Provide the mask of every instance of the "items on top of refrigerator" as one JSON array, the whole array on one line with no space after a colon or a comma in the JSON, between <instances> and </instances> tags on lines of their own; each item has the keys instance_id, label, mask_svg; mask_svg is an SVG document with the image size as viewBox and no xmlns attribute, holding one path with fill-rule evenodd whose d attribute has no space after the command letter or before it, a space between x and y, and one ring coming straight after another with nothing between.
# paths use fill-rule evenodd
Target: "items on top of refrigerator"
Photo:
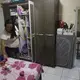
<instances>
[{"instance_id":1,"label":"items on top of refrigerator","mask_svg":"<svg viewBox=\"0 0 80 80\"><path fill-rule=\"evenodd\" d=\"M16 9L10 9L10 15L13 16L17 16L18 15Z\"/></svg>"},{"instance_id":2,"label":"items on top of refrigerator","mask_svg":"<svg viewBox=\"0 0 80 80\"><path fill-rule=\"evenodd\" d=\"M17 11L20 16L24 10L21 6L17 5Z\"/></svg>"},{"instance_id":3,"label":"items on top of refrigerator","mask_svg":"<svg viewBox=\"0 0 80 80\"><path fill-rule=\"evenodd\" d=\"M17 5L17 11L19 15L27 15L28 11L29 10L25 11L24 12L24 8L21 6Z\"/></svg>"},{"instance_id":4,"label":"items on top of refrigerator","mask_svg":"<svg viewBox=\"0 0 80 80\"><path fill-rule=\"evenodd\" d=\"M57 24L59 29L60 28L68 29L68 27L67 23L61 20L59 20Z\"/></svg>"},{"instance_id":5,"label":"items on top of refrigerator","mask_svg":"<svg viewBox=\"0 0 80 80\"><path fill-rule=\"evenodd\" d=\"M61 34L61 36L63 32L63 28L58 28L57 30L57 34Z\"/></svg>"},{"instance_id":6,"label":"items on top of refrigerator","mask_svg":"<svg viewBox=\"0 0 80 80\"><path fill-rule=\"evenodd\" d=\"M3 3L7 3L14 2L24 2L26 0L3 0Z\"/></svg>"},{"instance_id":7,"label":"items on top of refrigerator","mask_svg":"<svg viewBox=\"0 0 80 80\"><path fill-rule=\"evenodd\" d=\"M75 27L73 23L72 24L71 22L70 27L69 29L73 32L75 32Z\"/></svg>"},{"instance_id":8,"label":"items on top of refrigerator","mask_svg":"<svg viewBox=\"0 0 80 80\"><path fill-rule=\"evenodd\" d=\"M74 32L69 29L58 28L57 30L57 34L62 35L73 35Z\"/></svg>"},{"instance_id":9,"label":"items on top of refrigerator","mask_svg":"<svg viewBox=\"0 0 80 80\"><path fill-rule=\"evenodd\" d=\"M13 2L22 2L26 0L24 0L10 0Z\"/></svg>"},{"instance_id":10,"label":"items on top of refrigerator","mask_svg":"<svg viewBox=\"0 0 80 80\"><path fill-rule=\"evenodd\" d=\"M12 1L10 0L3 0L3 3L10 3Z\"/></svg>"}]
</instances>

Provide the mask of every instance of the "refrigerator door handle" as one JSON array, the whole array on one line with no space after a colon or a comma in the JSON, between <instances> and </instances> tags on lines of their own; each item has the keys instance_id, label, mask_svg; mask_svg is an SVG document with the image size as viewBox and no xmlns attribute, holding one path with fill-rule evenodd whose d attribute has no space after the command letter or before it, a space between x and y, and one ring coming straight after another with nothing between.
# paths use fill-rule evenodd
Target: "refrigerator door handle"
<instances>
[{"instance_id":1,"label":"refrigerator door handle","mask_svg":"<svg viewBox=\"0 0 80 80\"><path fill-rule=\"evenodd\" d=\"M39 36L44 36L44 34L40 34L36 33L38 34L33 33L32 36L32 37Z\"/></svg>"},{"instance_id":2,"label":"refrigerator door handle","mask_svg":"<svg viewBox=\"0 0 80 80\"><path fill-rule=\"evenodd\" d=\"M45 34L38 34L38 33L35 35L39 36L43 36Z\"/></svg>"},{"instance_id":3,"label":"refrigerator door handle","mask_svg":"<svg viewBox=\"0 0 80 80\"><path fill-rule=\"evenodd\" d=\"M33 32L32 37L35 37L35 33L34 34Z\"/></svg>"},{"instance_id":4,"label":"refrigerator door handle","mask_svg":"<svg viewBox=\"0 0 80 80\"><path fill-rule=\"evenodd\" d=\"M45 34L45 35L50 37L54 36L54 34Z\"/></svg>"},{"instance_id":5,"label":"refrigerator door handle","mask_svg":"<svg viewBox=\"0 0 80 80\"><path fill-rule=\"evenodd\" d=\"M33 38L35 35L40 36L45 36L43 35L51 37L55 35L53 34L40 34L36 33L38 34L32 34Z\"/></svg>"}]
</instances>

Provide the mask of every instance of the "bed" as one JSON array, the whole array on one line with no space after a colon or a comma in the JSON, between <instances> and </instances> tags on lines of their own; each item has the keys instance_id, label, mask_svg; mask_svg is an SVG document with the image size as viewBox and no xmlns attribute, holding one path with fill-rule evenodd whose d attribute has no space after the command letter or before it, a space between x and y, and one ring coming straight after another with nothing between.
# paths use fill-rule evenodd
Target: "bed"
<instances>
[{"instance_id":1,"label":"bed","mask_svg":"<svg viewBox=\"0 0 80 80\"><path fill-rule=\"evenodd\" d=\"M41 75L43 71L42 66L39 64L35 63L22 60L15 59L11 58L8 58L5 65L2 67L0 67L0 80L41 80Z\"/></svg>"}]
</instances>

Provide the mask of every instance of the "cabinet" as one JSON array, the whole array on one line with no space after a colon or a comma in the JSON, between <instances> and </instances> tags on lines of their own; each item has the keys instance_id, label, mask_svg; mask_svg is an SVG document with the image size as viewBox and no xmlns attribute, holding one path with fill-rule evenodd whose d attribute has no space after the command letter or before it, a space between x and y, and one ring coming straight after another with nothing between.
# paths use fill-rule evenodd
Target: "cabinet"
<instances>
[{"instance_id":1,"label":"cabinet","mask_svg":"<svg viewBox=\"0 0 80 80\"><path fill-rule=\"evenodd\" d=\"M68 68L72 68L74 65L75 51L76 47L75 49L75 44L76 40L75 42L75 36L73 35L57 35L56 43L57 41L56 46L56 65L59 66Z\"/></svg>"}]
</instances>

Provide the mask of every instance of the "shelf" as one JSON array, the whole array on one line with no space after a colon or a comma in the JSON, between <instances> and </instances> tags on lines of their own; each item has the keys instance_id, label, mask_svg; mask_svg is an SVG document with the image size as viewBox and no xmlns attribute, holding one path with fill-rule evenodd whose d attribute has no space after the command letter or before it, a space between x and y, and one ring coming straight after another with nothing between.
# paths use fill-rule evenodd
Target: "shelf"
<instances>
[{"instance_id":1,"label":"shelf","mask_svg":"<svg viewBox=\"0 0 80 80\"><path fill-rule=\"evenodd\" d=\"M17 16L15 15L9 15L12 16Z\"/></svg>"},{"instance_id":2,"label":"shelf","mask_svg":"<svg viewBox=\"0 0 80 80\"><path fill-rule=\"evenodd\" d=\"M29 14L20 14L22 15L18 15L21 16L27 16Z\"/></svg>"},{"instance_id":3,"label":"shelf","mask_svg":"<svg viewBox=\"0 0 80 80\"><path fill-rule=\"evenodd\" d=\"M28 34L27 39L30 39L30 35L29 36Z\"/></svg>"},{"instance_id":4,"label":"shelf","mask_svg":"<svg viewBox=\"0 0 80 80\"><path fill-rule=\"evenodd\" d=\"M30 50L32 48L27 48Z\"/></svg>"},{"instance_id":5,"label":"shelf","mask_svg":"<svg viewBox=\"0 0 80 80\"><path fill-rule=\"evenodd\" d=\"M28 3L13 3L15 4L11 3L13 4L9 5L9 7L16 7L18 5L22 6L27 4L28 6Z\"/></svg>"},{"instance_id":6,"label":"shelf","mask_svg":"<svg viewBox=\"0 0 80 80\"><path fill-rule=\"evenodd\" d=\"M32 60L32 57L28 56L20 56L19 58L28 60Z\"/></svg>"},{"instance_id":7,"label":"shelf","mask_svg":"<svg viewBox=\"0 0 80 80\"><path fill-rule=\"evenodd\" d=\"M27 26L27 28L30 28L30 26Z\"/></svg>"},{"instance_id":8,"label":"shelf","mask_svg":"<svg viewBox=\"0 0 80 80\"><path fill-rule=\"evenodd\" d=\"M22 16L27 16L29 14L25 13L27 14L22 14L20 15L16 12L10 12L10 16L19 16L17 15Z\"/></svg>"},{"instance_id":9,"label":"shelf","mask_svg":"<svg viewBox=\"0 0 80 80\"><path fill-rule=\"evenodd\" d=\"M10 16L18 16L17 12L16 14L10 14Z\"/></svg>"},{"instance_id":10,"label":"shelf","mask_svg":"<svg viewBox=\"0 0 80 80\"><path fill-rule=\"evenodd\" d=\"M4 3L2 4L3 8L8 7L9 10L7 11L9 15L10 13L11 19L12 17L15 21L15 19L19 20L17 23L19 28L20 38L20 47L21 49L23 47L22 43L26 43L27 45L26 44L27 48L24 50L27 50L26 54L22 53L20 54L20 58L27 60L32 60L33 59L32 52L32 35L31 31L32 33L31 28L33 27L30 26L32 19L30 22L30 18L34 16L31 15L33 15L33 11L34 6L32 0L29 1L29 0L22 2L16 2ZM20 11L21 15L19 15L18 6L21 6L23 9L21 13ZM21 19L23 19L22 22L26 24L27 25L23 25L21 24ZM31 13L32 13L32 14L28 14ZM23 21L24 19L24 22Z\"/></svg>"},{"instance_id":11,"label":"shelf","mask_svg":"<svg viewBox=\"0 0 80 80\"><path fill-rule=\"evenodd\" d=\"M31 46L28 46L28 49L31 49Z\"/></svg>"},{"instance_id":12,"label":"shelf","mask_svg":"<svg viewBox=\"0 0 80 80\"><path fill-rule=\"evenodd\" d=\"M9 16L17 16L19 15L17 14L13 14L11 15ZM27 14L22 14L20 15L18 16L27 16Z\"/></svg>"},{"instance_id":13,"label":"shelf","mask_svg":"<svg viewBox=\"0 0 80 80\"><path fill-rule=\"evenodd\" d=\"M28 40L32 38L28 37L27 37Z\"/></svg>"},{"instance_id":14,"label":"shelf","mask_svg":"<svg viewBox=\"0 0 80 80\"><path fill-rule=\"evenodd\" d=\"M1 3L2 5L7 4L11 7L18 5L24 5L28 4L28 1L23 1L19 2L7 2Z\"/></svg>"}]
</instances>

